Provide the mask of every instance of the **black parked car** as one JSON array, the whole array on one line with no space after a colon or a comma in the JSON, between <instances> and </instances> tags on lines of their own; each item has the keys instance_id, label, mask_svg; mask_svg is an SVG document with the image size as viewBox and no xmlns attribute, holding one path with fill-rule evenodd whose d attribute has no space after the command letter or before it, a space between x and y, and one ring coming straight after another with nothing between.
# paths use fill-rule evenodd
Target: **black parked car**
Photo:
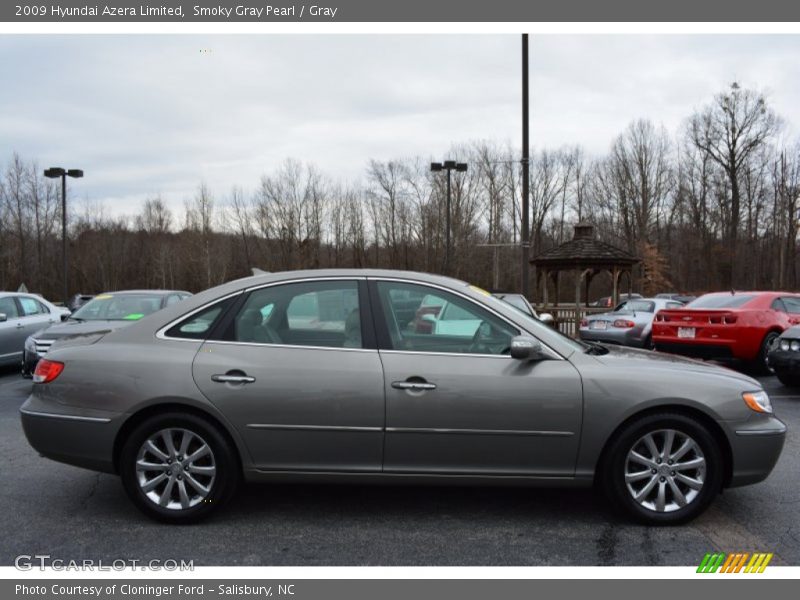
<instances>
[{"instance_id":1,"label":"black parked car","mask_svg":"<svg viewBox=\"0 0 800 600\"><path fill-rule=\"evenodd\" d=\"M150 314L191 296L190 292L170 290L132 290L99 294L70 315L64 322L41 329L29 336L25 342L22 365L22 375L28 378L32 377L38 362L56 341L70 337L107 332L127 326Z\"/></svg>"},{"instance_id":2,"label":"black parked car","mask_svg":"<svg viewBox=\"0 0 800 600\"><path fill-rule=\"evenodd\" d=\"M792 387L800 387L800 324L786 329L773 345L772 349L768 355L768 365L774 371L778 378L784 385Z\"/></svg>"}]
</instances>

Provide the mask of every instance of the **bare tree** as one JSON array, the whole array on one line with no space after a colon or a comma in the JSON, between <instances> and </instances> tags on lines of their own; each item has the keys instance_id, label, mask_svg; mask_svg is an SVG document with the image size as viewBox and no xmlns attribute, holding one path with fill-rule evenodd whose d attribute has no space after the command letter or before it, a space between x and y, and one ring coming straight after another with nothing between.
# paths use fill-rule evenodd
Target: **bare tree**
<instances>
[{"instance_id":1,"label":"bare tree","mask_svg":"<svg viewBox=\"0 0 800 600\"><path fill-rule=\"evenodd\" d=\"M728 90L717 95L712 103L691 117L688 125L691 138L695 145L704 152L721 167L727 177L730 188L730 203L725 233L728 247L727 284L734 286L734 266L741 214L741 176L747 162L781 127L781 119L768 107L765 96L750 89L744 89L735 81Z\"/></svg>"}]
</instances>

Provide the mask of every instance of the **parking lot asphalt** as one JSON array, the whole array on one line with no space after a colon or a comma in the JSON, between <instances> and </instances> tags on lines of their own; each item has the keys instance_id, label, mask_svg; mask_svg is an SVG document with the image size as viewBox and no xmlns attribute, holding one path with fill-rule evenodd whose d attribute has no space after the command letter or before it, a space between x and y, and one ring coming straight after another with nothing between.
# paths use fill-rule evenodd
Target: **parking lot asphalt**
<instances>
[{"instance_id":1,"label":"parking lot asphalt","mask_svg":"<svg viewBox=\"0 0 800 600\"><path fill-rule=\"evenodd\" d=\"M289 485L251 485L243 488L236 499L212 521L190 526L168 526L155 523L142 516L127 499L117 477L83 470L40 458L25 441L17 412L33 384L6 370L0 374L0 507L0 565L11 565L19 554L46 554L62 560L171 559L194 560L194 565L449 565L697 565L707 551L774 551L773 564L800 565L800 392L783 387L773 376L760 379L773 400L776 413L790 428L783 454L772 475L764 483L725 491L705 514L688 525L673 527L647 527L630 524L613 515L593 491L491 488Z\"/></svg>"}]
</instances>

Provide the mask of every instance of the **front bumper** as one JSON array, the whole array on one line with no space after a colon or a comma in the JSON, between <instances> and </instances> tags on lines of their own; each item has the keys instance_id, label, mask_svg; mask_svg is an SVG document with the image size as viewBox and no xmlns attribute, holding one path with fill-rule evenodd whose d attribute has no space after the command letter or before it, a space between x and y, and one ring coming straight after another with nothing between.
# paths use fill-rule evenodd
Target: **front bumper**
<instances>
[{"instance_id":1,"label":"front bumper","mask_svg":"<svg viewBox=\"0 0 800 600\"><path fill-rule=\"evenodd\" d=\"M32 378L34 372L40 358L38 355L27 350L24 350L21 367L22 376L26 378Z\"/></svg>"},{"instance_id":2,"label":"front bumper","mask_svg":"<svg viewBox=\"0 0 800 600\"><path fill-rule=\"evenodd\" d=\"M788 350L773 350L768 356L769 366L778 371L789 373L795 373L800 374L800 352Z\"/></svg>"},{"instance_id":3,"label":"front bumper","mask_svg":"<svg viewBox=\"0 0 800 600\"><path fill-rule=\"evenodd\" d=\"M762 481L770 474L778 460L782 451L788 429L784 423L774 416L768 416L761 419L752 420L747 423L736 427L731 444L733 466L730 487L734 487L752 484Z\"/></svg>"},{"instance_id":4,"label":"front bumper","mask_svg":"<svg viewBox=\"0 0 800 600\"><path fill-rule=\"evenodd\" d=\"M70 409L67 413L67 407L42 402L32 394L20 409L20 413L23 430L30 445L41 455L50 459L80 467L103 472L114 473L113 450L115 439L122 421L121 415L95 411Z\"/></svg>"}]
</instances>

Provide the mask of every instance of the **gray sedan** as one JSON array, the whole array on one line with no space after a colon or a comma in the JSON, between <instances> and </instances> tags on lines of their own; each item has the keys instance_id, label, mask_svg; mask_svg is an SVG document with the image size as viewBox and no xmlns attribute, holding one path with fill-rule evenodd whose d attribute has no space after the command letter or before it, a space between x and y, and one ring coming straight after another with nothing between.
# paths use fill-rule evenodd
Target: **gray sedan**
<instances>
[{"instance_id":1,"label":"gray sedan","mask_svg":"<svg viewBox=\"0 0 800 600\"><path fill-rule=\"evenodd\" d=\"M607 313L589 315L580 322L579 335L582 340L604 342L649 349L653 347L652 340L652 323L658 310L667 309L683 308L683 303L663 298L643 298L629 300L618 305L614 311Z\"/></svg>"},{"instance_id":2,"label":"gray sedan","mask_svg":"<svg viewBox=\"0 0 800 600\"><path fill-rule=\"evenodd\" d=\"M144 318L128 328L64 340L37 364L32 394L21 408L22 426L31 445L44 457L120 476L129 498L147 515L166 522L190 522L208 515L229 500L240 481L295 482L299 481L485 484L544 486L601 486L615 506L631 517L649 523L681 523L700 514L723 488L752 484L767 478L781 453L787 427L773 415L769 398L756 380L732 371L682 358L625 348L611 349L572 340L479 289L454 279L401 271L339 270L273 273L241 279L207 291ZM481 322L471 331L418 331L407 318L410 300L433 296L462 309L465 320Z\"/></svg>"}]
</instances>

